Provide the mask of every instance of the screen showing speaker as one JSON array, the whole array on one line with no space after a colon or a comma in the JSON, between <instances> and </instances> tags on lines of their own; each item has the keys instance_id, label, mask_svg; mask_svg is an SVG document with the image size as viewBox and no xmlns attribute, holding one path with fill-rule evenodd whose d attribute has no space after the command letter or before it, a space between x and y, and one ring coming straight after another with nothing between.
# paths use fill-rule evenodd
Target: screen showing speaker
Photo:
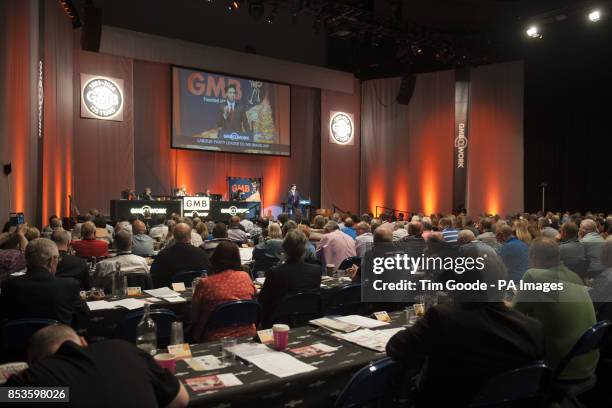
<instances>
[{"instance_id":1,"label":"screen showing speaker","mask_svg":"<svg viewBox=\"0 0 612 408\"><path fill-rule=\"evenodd\" d=\"M211 151L290 156L290 85L281 84L220 74L174 66L172 70L173 89L172 140L172 148L179 148Z\"/></svg>"}]
</instances>

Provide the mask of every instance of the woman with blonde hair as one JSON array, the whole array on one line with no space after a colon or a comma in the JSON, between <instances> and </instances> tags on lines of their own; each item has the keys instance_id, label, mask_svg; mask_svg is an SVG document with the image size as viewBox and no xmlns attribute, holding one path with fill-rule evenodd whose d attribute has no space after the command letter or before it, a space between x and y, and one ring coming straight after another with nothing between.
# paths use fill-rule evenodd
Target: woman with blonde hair
<instances>
[{"instance_id":1,"label":"woman with blonde hair","mask_svg":"<svg viewBox=\"0 0 612 408\"><path fill-rule=\"evenodd\" d=\"M528 221L523 219L519 219L514 222L513 227L514 233L517 238L525 243L529 245L533 239L533 237L529 230L529 225Z\"/></svg>"}]
</instances>

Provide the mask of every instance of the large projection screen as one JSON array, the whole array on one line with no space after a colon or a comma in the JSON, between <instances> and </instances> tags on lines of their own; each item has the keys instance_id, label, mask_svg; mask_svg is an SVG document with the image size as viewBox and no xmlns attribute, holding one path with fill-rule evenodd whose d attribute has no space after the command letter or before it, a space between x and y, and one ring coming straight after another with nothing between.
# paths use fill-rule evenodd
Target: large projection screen
<instances>
[{"instance_id":1,"label":"large projection screen","mask_svg":"<svg viewBox=\"0 0 612 408\"><path fill-rule=\"evenodd\" d=\"M290 85L226 75L188 68L172 66L173 99L172 122L172 148L267 155L290 156Z\"/></svg>"}]
</instances>

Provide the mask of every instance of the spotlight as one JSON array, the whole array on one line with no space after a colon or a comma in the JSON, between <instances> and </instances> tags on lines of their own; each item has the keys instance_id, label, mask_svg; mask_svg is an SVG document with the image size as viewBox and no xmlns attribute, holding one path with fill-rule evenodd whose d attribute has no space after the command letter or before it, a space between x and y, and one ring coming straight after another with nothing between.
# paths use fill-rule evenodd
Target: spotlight
<instances>
[{"instance_id":1,"label":"spotlight","mask_svg":"<svg viewBox=\"0 0 612 408\"><path fill-rule=\"evenodd\" d=\"M601 13L600 10L596 10L598 9L591 11L588 15L588 19L592 22L596 22L600 21L601 17Z\"/></svg>"},{"instance_id":2,"label":"spotlight","mask_svg":"<svg viewBox=\"0 0 612 408\"><path fill-rule=\"evenodd\" d=\"M273 24L277 15L278 11L278 7L277 3L275 3L271 12L266 19L266 22L269 24Z\"/></svg>"},{"instance_id":3,"label":"spotlight","mask_svg":"<svg viewBox=\"0 0 612 408\"><path fill-rule=\"evenodd\" d=\"M526 33L529 37L534 38L542 38L542 36L537 26L533 25L526 30Z\"/></svg>"},{"instance_id":4,"label":"spotlight","mask_svg":"<svg viewBox=\"0 0 612 408\"><path fill-rule=\"evenodd\" d=\"M230 1L228 5L228 10L231 11L238 10L241 6L241 1L239 0L232 0L234 1Z\"/></svg>"}]
</instances>

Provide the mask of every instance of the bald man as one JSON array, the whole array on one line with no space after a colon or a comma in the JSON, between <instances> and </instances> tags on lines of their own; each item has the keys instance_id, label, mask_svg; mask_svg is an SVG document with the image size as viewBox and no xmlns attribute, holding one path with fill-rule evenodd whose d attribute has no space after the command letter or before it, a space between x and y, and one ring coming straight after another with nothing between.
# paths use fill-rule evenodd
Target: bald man
<instances>
[{"instance_id":1,"label":"bald man","mask_svg":"<svg viewBox=\"0 0 612 408\"><path fill-rule=\"evenodd\" d=\"M64 325L52 325L41 329L32 336L28 352L28 358L32 364L29 369L11 376L6 385L10 387L70 387L70 406L104 407L108 406L123 407L157 406L174 408L185 407L189 401L188 394L178 379L168 371L158 366L150 355L140 350L133 345L122 340L108 340L90 345L71 328Z\"/></svg>"},{"instance_id":2,"label":"bald man","mask_svg":"<svg viewBox=\"0 0 612 408\"><path fill-rule=\"evenodd\" d=\"M141 220L135 220L132 225L132 231L133 235L132 240L132 253L139 256L146 257L150 257L154 255L154 240L147 233L146 225Z\"/></svg>"},{"instance_id":3,"label":"bald man","mask_svg":"<svg viewBox=\"0 0 612 408\"><path fill-rule=\"evenodd\" d=\"M191 245L191 227L185 223L179 223L174 227L173 234L175 244L159 252L151 266L151 276L155 287L170 286L174 274L184 271L204 270L208 269L209 263L209 258L207 254L202 248Z\"/></svg>"}]
</instances>

